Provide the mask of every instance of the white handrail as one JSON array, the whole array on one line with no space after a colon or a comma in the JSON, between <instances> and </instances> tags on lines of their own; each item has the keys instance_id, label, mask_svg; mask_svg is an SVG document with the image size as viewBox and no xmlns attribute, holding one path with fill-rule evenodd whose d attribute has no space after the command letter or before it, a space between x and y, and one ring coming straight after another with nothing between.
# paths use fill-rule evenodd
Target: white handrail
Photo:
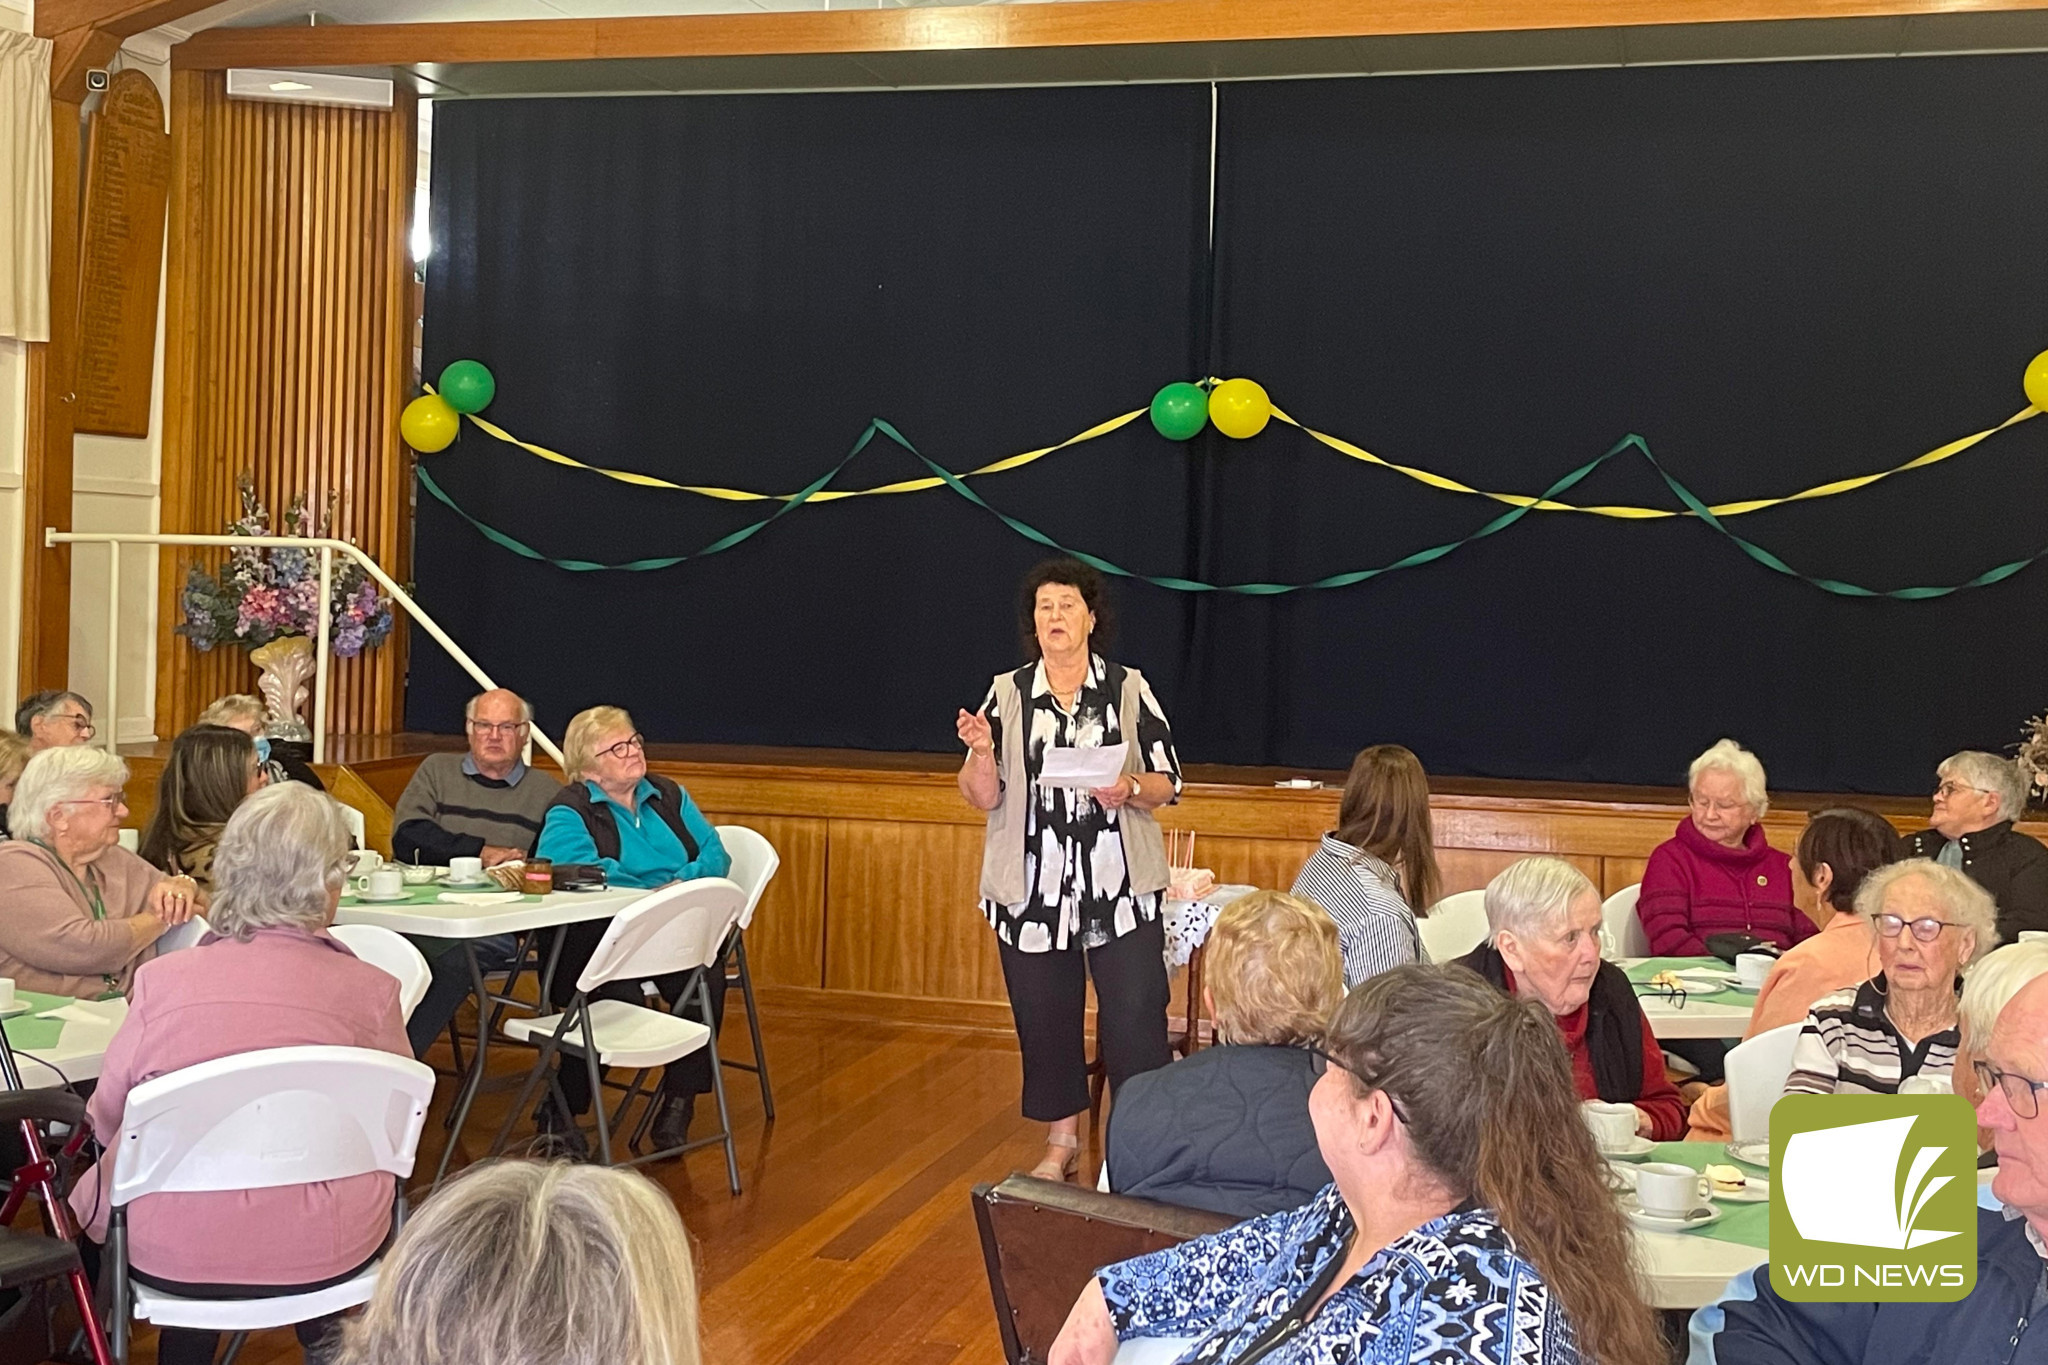
<instances>
[{"instance_id":1,"label":"white handrail","mask_svg":"<svg viewBox=\"0 0 2048 1365\"><path fill-rule=\"evenodd\" d=\"M498 686L396 582L358 546L335 538L136 533L90 533L64 532L45 527L45 548L74 543L107 543L113 561L112 584L118 594L120 545L133 544L239 548L300 548L321 551L321 589L315 651L313 762L325 762L332 555L336 550L353 558L483 689L490 690ZM109 718L109 750L115 747L111 732L119 726L116 702L117 638L113 633L118 607L118 595L108 611L110 632L107 692L101 708ZM537 726L530 729L530 738L559 764L563 753Z\"/></svg>"}]
</instances>

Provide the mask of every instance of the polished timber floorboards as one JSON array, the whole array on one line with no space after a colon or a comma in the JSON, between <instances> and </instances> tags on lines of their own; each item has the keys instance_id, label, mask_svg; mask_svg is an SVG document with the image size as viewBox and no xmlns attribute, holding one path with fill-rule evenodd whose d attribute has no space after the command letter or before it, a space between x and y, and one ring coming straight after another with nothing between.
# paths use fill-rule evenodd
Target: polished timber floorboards
<instances>
[{"instance_id":1,"label":"polished timber floorboards","mask_svg":"<svg viewBox=\"0 0 2048 1365\"><path fill-rule=\"evenodd\" d=\"M743 1194L729 1195L721 1150L713 1145L644 1170L674 1196L697 1251L706 1365L829 1365L887 1361L894 1365L999 1365L1002 1355L967 1190L1039 1160L1043 1130L1018 1115L1020 1069L1014 1041L998 1037L817 1018L778 1019L771 1008L763 1014L778 1117L764 1124L759 1087L750 1072L727 1070ZM482 1096L456 1159L486 1148L511 1096L509 1091ZM239 1359L249 1365L286 1365L302 1357L286 1329L253 1337ZM441 1107L451 1086L444 1079L422 1143L421 1180L430 1174L442 1146ZM747 1029L738 991L729 1000L727 1055L745 1057ZM533 1054L508 1048L494 1053L493 1075L510 1075ZM132 1358L153 1363L155 1334L141 1328ZM694 1137L715 1119L708 1095L700 1101ZM1099 1157L1090 1149L1083 1162L1091 1177ZM430 1060L448 1065L445 1043Z\"/></svg>"}]
</instances>

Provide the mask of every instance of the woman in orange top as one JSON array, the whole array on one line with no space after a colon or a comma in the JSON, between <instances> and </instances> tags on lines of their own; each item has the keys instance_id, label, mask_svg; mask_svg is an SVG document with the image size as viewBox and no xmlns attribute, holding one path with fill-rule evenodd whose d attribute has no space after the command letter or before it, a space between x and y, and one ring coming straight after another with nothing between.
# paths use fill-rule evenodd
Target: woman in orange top
<instances>
[{"instance_id":1,"label":"woman in orange top","mask_svg":"<svg viewBox=\"0 0 2048 1365\"><path fill-rule=\"evenodd\" d=\"M1856 892L1870 872L1900 859L1898 835L1885 818L1863 808L1845 807L1812 813L1792 859L1796 900L1821 931L1783 953L1759 990L1744 1040L1779 1026L1803 1022L1815 1001L1835 991L1864 982L1877 968L1869 922L1853 910ZM1726 1085L1713 1085L1690 1108L1688 1140L1726 1142L1732 1137Z\"/></svg>"}]
</instances>

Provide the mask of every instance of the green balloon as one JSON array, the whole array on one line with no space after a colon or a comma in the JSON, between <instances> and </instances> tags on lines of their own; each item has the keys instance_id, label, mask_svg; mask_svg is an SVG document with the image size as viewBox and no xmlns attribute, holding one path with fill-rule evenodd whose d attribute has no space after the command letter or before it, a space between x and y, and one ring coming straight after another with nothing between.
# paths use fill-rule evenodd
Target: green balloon
<instances>
[{"instance_id":1,"label":"green balloon","mask_svg":"<svg viewBox=\"0 0 2048 1365\"><path fill-rule=\"evenodd\" d=\"M495 391L495 381L490 371L478 361L463 359L451 363L441 373L439 390L441 395L456 412L467 414L480 412L492 401Z\"/></svg>"},{"instance_id":2,"label":"green balloon","mask_svg":"<svg viewBox=\"0 0 2048 1365\"><path fill-rule=\"evenodd\" d=\"M1208 397L1199 386L1185 381L1167 384L1155 395L1150 407L1150 419L1156 430L1169 440L1186 441L1200 433L1208 421Z\"/></svg>"}]
</instances>

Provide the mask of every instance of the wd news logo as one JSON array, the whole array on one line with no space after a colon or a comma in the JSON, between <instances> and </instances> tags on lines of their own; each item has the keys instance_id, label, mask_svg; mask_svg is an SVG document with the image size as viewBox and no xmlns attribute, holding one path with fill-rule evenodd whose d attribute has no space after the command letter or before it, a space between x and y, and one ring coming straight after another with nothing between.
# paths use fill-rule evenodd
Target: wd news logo
<instances>
[{"instance_id":1,"label":"wd news logo","mask_svg":"<svg viewBox=\"0 0 2048 1365\"><path fill-rule=\"evenodd\" d=\"M1771 1113L1772 1176L1770 1241L1772 1286L1792 1301L1955 1301L1969 1294L1976 1279L1976 1126L1969 1103L1953 1095L1879 1096L1790 1096L1778 1100Z\"/></svg>"}]
</instances>

